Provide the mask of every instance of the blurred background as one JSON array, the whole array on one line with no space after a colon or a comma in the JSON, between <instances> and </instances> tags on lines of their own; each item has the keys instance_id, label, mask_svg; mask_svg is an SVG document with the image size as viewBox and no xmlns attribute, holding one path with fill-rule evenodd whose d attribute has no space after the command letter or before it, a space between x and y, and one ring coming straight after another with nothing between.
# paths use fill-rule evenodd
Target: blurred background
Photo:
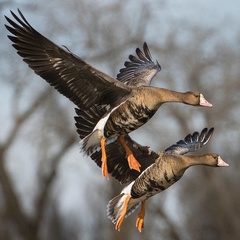
<instances>
[{"instance_id":1,"label":"blurred background","mask_svg":"<svg viewBox=\"0 0 240 240\"><path fill-rule=\"evenodd\" d=\"M151 0L127 1L107 0L103 1L87 0L58 1L0 0L0 34L1 38L0 51L0 179L0 240L22 240L121 239L137 239L226 240L240 239L240 169L239 156L240 130L239 123L240 107L239 103L240 95L240 2L236 0L229 1ZM162 66L162 70L153 80L153 85L179 91L201 91L214 108L198 108L176 103L165 104L147 124L130 135L139 143L150 146L155 151L163 150L189 133L200 131L205 127L215 127L215 132L209 144L198 153L216 152L229 164L229 168L210 168L201 166L190 168L179 182L166 191L148 200L146 207L145 227L140 235L135 226L137 211L124 221L121 231L116 231L113 225L106 215L106 206L109 200L119 193L123 187L111 178L107 180L102 178L101 171L90 158L82 155L79 149L79 138L76 132L74 119L75 113L73 104L33 73L16 53L7 37L6 22L4 15L11 17L9 10L16 12L19 7L32 26L59 45L64 45L95 67L115 77L130 54L134 54L136 47L142 48L144 40L148 43L153 59L157 59Z\"/></svg>"}]
</instances>

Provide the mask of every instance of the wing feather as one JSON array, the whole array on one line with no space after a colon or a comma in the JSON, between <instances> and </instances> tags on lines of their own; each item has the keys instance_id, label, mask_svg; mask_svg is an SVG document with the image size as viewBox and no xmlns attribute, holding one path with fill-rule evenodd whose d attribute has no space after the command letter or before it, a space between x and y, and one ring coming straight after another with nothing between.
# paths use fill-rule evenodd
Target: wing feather
<instances>
[{"instance_id":1,"label":"wing feather","mask_svg":"<svg viewBox=\"0 0 240 240\"><path fill-rule=\"evenodd\" d=\"M177 154L181 155L185 154L189 152L197 151L198 150L208 142L211 138L213 134L214 130L214 128L210 128L208 131L208 128L204 128L199 135L199 132L195 132L192 134L188 134L184 139L179 141L175 144L174 144L165 150L165 153L170 154Z\"/></svg>"},{"instance_id":2,"label":"wing feather","mask_svg":"<svg viewBox=\"0 0 240 240\"><path fill-rule=\"evenodd\" d=\"M150 85L151 81L156 74L161 70L161 68L160 64L156 61L156 63L153 62L149 49L146 42L145 42L143 46L143 52L138 48L136 49L136 53L137 57L133 55L129 55L129 60L131 61L126 61L124 64L125 68L122 68L117 76L117 79L122 82L128 85L142 86L146 85Z\"/></svg>"},{"instance_id":3,"label":"wing feather","mask_svg":"<svg viewBox=\"0 0 240 240\"><path fill-rule=\"evenodd\" d=\"M68 98L80 108L87 108L96 104L108 104L113 105L120 101L130 93L130 89L119 81L96 69L66 49L60 47L42 35L31 26L20 11L18 9L19 17L11 11L11 13L16 22L5 16L6 19L10 25L5 25L9 32L14 35L8 36L17 52L34 72L45 80L62 94Z\"/></svg>"}]
</instances>

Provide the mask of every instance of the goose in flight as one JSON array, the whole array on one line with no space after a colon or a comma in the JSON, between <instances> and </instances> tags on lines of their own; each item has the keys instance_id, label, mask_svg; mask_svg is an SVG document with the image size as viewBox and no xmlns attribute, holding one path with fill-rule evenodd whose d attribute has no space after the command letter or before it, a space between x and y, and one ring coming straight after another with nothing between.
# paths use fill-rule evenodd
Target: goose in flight
<instances>
[{"instance_id":1,"label":"goose in flight","mask_svg":"<svg viewBox=\"0 0 240 240\"><path fill-rule=\"evenodd\" d=\"M102 172L103 176L108 176L107 161L107 157L105 149L108 140L111 141L117 138L123 146L128 157L129 168L139 171L141 166L128 147L124 139L127 134L135 130L147 122L155 113L162 104L169 102L177 102L195 106L212 107L212 104L207 101L201 93L197 92L177 92L166 89L149 86L151 79L160 69L159 63L153 64L148 51L144 48L145 57L139 52L138 57L141 61L131 58L130 63L126 65L127 70L121 70L118 76L119 80L108 75L95 68L68 50L57 45L34 29L28 22L19 9L18 11L19 16L11 11L14 21L5 16L9 24L5 26L12 35L8 36L17 52L34 72L41 77L62 94L73 102L79 108L87 111L89 108L97 106L105 106L106 112L96 124L91 133L83 139L81 141L82 150L89 155L93 153L100 146L102 150ZM135 79L131 85L126 83L132 75ZM147 77L143 80L145 72ZM143 63L148 61L148 65Z\"/></svg>"}]
</instances>

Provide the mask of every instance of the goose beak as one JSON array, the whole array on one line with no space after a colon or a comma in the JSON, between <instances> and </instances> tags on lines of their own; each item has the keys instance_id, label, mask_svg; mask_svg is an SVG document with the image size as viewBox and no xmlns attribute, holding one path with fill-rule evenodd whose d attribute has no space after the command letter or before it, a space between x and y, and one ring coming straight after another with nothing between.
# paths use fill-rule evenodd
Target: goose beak
<instances>
[{"instance_id":1,"label":"goose beak","mask_svg":"<svg viewBox=\"0 0 240 240\"><path fill-rule=\"evenodd\" d=\"M229 165L229 164L223 161L219 155L218 160L217 166L222 167L228 167Z\"/></svg>"},{"instance_id":2,"label":"goose beak","mask_svg":"<svg viewBox=\"0 0 240 240\"><path fill-rule=\"evenodd\" d=\"M202 94L200 94L200 106L208 107L212 107L213 105L206 100Z\"/></svg>"}]
</instances>

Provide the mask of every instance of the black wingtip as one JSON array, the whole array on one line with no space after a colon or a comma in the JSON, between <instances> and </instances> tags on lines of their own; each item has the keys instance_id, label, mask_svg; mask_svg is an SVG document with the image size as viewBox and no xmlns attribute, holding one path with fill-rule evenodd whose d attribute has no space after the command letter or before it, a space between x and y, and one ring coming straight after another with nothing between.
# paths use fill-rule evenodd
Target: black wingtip
<instances>
[{"instance_id":1,"label":"black wingtip","mask_svg":"<svg viewBox=\"0 0 240 240\"><path fill-rule=\"evenodd\" d=\"M147 41L144 41L143 46L143 48L148 48L148 46L146 42Z\"/></svg>"},{"instance_id":2,"label":"black wingtip","mask_svg":"<svg viewBox=\"0 0 240 240\"><path fill-rule=\"evenodd\" d=\"M210 128L209 130L206 128L203 129L200 135L201 141L203 145L207 144L211 138L213 134L214 130L214 127Z\"/></svg>"},{"instance_id":3,"label":"black wingtip","mask_svg":"<svg viewBox=\"0 0 240 240\"><path fill-rule=\"evenodd\" d=\"M21 17L21 18L25 20L24 16L20 9L18 8L17 7L18 12Z\"/></svg>"},{"instance_id":4,"label":"black wingtip","mask_svg":"<svg viewBox=\"0 0 240 240\"><path fill-rule=\"evenodd\" d=\"M14 19L16 19L18 22L19 23L24 27L28 27L27 26L31 28L32 28L30 24L28 22L19 8L17 8L17 11L19 15L18 17L17 14L15 14L11 9L10 12ZM6 20L13 26L17 24L16 23L12 21L9 17L5 16Z\"/></svg>"},{"instance_id":5,"label":"black wingtip","mask_svg":"<svg viewBox=\"0 0 240 240\"><path fill-rule=\"evenodd\" d=\"M214 131L214 128L210 128L208 131L208 128L204 128L200 133L196 131L192 134L188 134L184 139L179 141L175 144L166 149L165 152L169 154L186 154L186 153L195 151L199 149L208 143L212 136Z\"/></svg>"},{"instance_id":6,"label":"black wingtip","mask_svg":"<svg viewBox=\"0 0 240 240\"><path fill-rule=\"evenodd\" d=\"M143 49L145 54L149 59L150 60L153 62L153 61L150 50L146 42L144 42L143 45ZM156 61L156 65L159 69L157 70L161 71L161 66L157 60Z\"/></svg>"},{"instance_id":7,"label":"black wingtip","mask_svg":"<svg viewBox=\"0 0 240 240\"><path fill-rule=\"evenodd\" d=\"M156 65L158 66L159 70L160 72L162 68L161 67L161 66L157 60L156 61Z\"/></svg>"}]
</instances>

